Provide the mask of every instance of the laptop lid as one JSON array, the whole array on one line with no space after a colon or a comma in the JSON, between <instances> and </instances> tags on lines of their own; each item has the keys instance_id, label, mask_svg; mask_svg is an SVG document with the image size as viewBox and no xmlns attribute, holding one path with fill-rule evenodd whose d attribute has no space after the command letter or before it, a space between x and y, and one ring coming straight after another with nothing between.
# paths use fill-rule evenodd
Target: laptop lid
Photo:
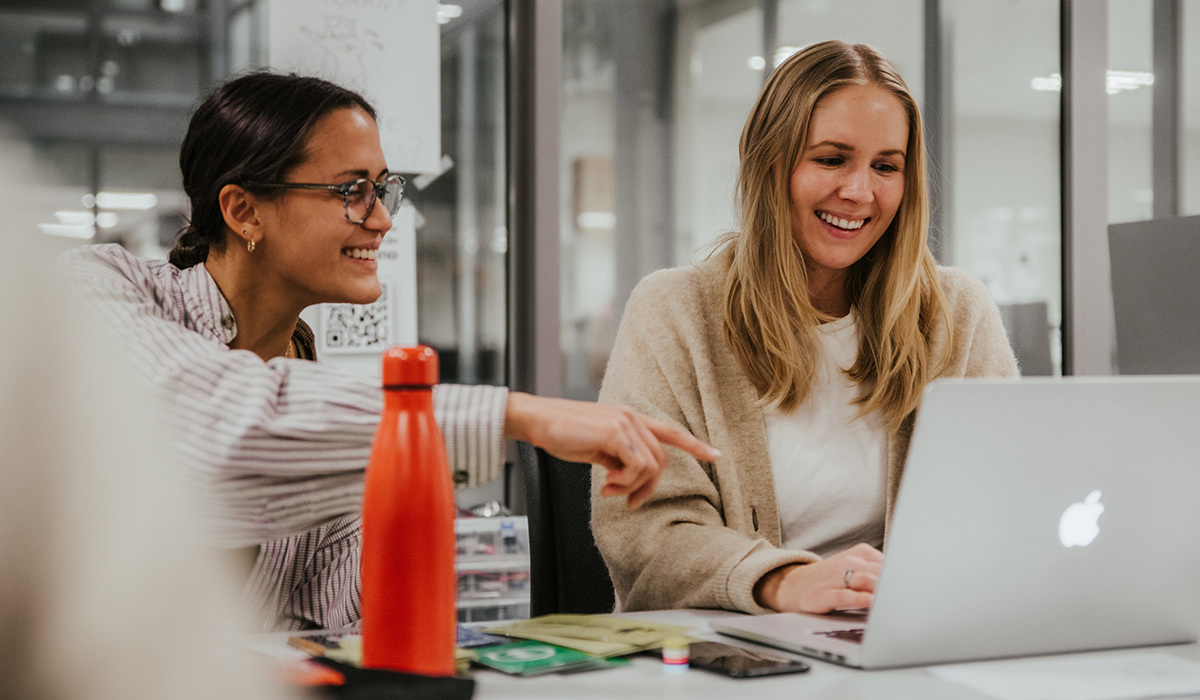
<instances>
[{"instance_id":1,"label":"laptop lid","mask_svg":"<svg viewBox=\"0 0 1200 700\"><path fill-rule=\"evenodd\" d=\"M1195 503L1200 496L1200 377L1121 377L1026 380L941 380L926 389L889 533L884 566L859 656L850 665L873 668L1192 641L1200 624L1200 510ZM799 625L760 636L766 623L748 619L724 621L725 632L801 652L801 646L827 649L819 635Z\"/></svg>"}]
</instances>

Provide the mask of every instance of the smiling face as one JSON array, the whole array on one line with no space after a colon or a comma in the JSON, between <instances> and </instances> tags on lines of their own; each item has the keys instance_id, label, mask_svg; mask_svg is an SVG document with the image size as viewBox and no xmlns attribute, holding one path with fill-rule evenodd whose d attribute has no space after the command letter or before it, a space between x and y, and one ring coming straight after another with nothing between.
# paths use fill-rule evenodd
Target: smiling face
<instances>
[{"instance_id":1,"label":"smiling face","mask_svg":"<svg viewBox=\"0 0 1200 700\"><path fill-rule=\"evenodd\" d=\"M295 303L301 306L329 302L366 304L377 300L382 290L377 275L377 252L383 237L393 224L385 206L377 201L369 217L361 224L353 224L345 217L342 195L336 192L309 190L285 190L278 198L267 201L262 205L263 243L261 253L266 259L260 269ZM337 109L323 116L309 132L304 161L285 175L283 182L339 184L361 178L380 181L387 171L376 122L364 111L356 107Z\"/></svg>"},{"instance_id":2,"label":"smiling face","mask_svg":"<svg viewBox=\"0 0 1200 700\"><path fill-rule=\"evenodd\" d=\"M909 134L908 118L900 99L876 85L851 85L821 97L813 111L806 142L790 178L792 232L804 256L812 296L823 298L819 306L836 313L848 311L844 283L850 267L863 257L887 231L898 209L904 192L906 152Z\"/></svg>"}]
</instances>

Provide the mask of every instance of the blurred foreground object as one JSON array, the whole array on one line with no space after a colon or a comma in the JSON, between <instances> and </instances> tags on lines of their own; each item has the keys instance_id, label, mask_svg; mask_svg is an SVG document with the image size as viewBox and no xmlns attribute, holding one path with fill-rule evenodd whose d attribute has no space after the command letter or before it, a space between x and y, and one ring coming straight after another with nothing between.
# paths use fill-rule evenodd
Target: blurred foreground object
<instances>
[{"instance_id":1,"label":"blurred foreground object","mask_svg":"<svg viewBox=\"0 0 1200 700\"><path fill-rule=\"evenodd\" d=\"M31 231L4 231L10 244L0 266L0 323L8 336L0 347L0 481L0 603L0 674L5 678L0 697L140 700L283 697L282 689L271 687L249 667L251 653L241 646L232 618L235 602L230 575L214 550L202 549L177 474L166 456L149 398L126 372L126 367L99 328L61 294L53 263L60 248Z\"/></svg>"}]
</instances>

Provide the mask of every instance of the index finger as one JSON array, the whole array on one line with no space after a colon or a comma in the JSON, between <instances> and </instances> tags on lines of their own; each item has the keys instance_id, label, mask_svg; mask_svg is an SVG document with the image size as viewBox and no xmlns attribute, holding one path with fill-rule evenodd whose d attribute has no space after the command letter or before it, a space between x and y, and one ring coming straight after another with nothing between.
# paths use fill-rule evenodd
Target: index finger
<instances>
[{"instance_id":1,"label":"index finger","mask_svg":"<svg viewBox=\"0 0 1200 700\"><path fill-rule=\"evenodd\" d=\"M678 447L699 460L711 461L721 457L721 452L701 441L677 425L649 417L641 416L646 425L658 440L666 444Z\"/></svg>"}]
</instances>

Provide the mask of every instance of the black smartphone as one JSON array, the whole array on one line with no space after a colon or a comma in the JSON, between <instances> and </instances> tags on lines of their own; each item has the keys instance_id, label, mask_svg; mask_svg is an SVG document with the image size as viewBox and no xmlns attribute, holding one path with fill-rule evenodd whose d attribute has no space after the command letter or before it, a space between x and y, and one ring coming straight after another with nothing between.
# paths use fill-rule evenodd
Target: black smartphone
<instances>
[{"instance_id":1,"label":"black smartphone","mask_svg":"<svg viewBox=\"0 0 1200 700\"><path fill-rule=\"evenodd\" d=\"M703 641L690 644L689 661L690 666L718 673L735 678L745 678L781 674L806 672L810 669L809 665L803 662L762 652L748 650L718 642Z\"/></svg>"}]
</instances>

